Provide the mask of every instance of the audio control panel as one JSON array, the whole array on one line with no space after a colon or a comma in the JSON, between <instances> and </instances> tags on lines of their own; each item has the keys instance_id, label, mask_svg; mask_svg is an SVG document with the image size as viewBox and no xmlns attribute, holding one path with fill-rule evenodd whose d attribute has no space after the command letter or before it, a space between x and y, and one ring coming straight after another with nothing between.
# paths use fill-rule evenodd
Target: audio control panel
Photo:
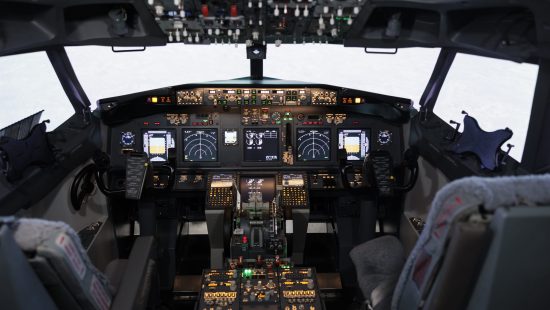
<instances>
[{"instance_id":1,"label":"audio control panel","mask_svg":"<svg viewBox=\"0 0 550 310\"><path fill-rule=\"evenodd\" d=\"M220 309L226 310L233 309L270 309L293 310L323 310L324 306L321 300L314 268L295 268L284 266L273 268L259 268L227 269L216 270L212 269L203 271L198 308L199 310Z\"/></svg>"},{"instance_id":2,"label":"audio control panel","mask_svg":"<svg viewBox=\"0 0 550 310\"><path fill-rule=\"evenodd\" d=\"M316 274L314 268L290 268L288 269L282 269L280 275L280 283L282 297L281 308L285 310L309 310L322 309L318 287L316 280Z\"/></svg>"},{"instance_id":3,"label":"audio control panel","mask_svg":"<svg viewBox=\"0 0 550 310\"><path fill-rule=\"evenodd\" d=\"M239 272L236 270L204 270L202 278L201 289L199 305L199 309L239 309L238 288L240 284Z\"/></svg>"}]
</instances>

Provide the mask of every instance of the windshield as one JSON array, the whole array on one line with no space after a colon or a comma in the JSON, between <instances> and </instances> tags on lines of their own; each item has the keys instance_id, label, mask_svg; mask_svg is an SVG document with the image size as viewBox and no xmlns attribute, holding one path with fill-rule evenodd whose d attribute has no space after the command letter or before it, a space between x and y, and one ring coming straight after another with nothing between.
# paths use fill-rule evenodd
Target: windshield
<instances>
[{"instance_id":1,"label":"windshield","mask_svg":"<svg viewBox=\"0 0 550 310\"><path fill-rule=\"evenodd\" d=\"M53 130L67 119L74 114L74 110L67 97L45 52L37 52L12 56L0 57L0 102L2 109L2 113L0 113L0 129L8 126L44 109L42 116L42 120L50 119L50 122L47 127L49 131Z\"/></svg>"},{"instance_id":2,"label":"windshield","mask_svg":"<svg viewBox=\"0 0 550 310\"><path fill-rule=\"evenodd\" d=\"M168 86L190 83L233 79L250 75L250 64L246 57L245 45L213 45L209 46L174 44L163 47L152 47L143 52L123 53L112 53L111 48L90 46L66 48L78 78L93 104L99 99ZM264 62L264 76L281 79L307 82L322 83L409 98L418 101L428 81L440 49L411 48L401 50L395 55L366 54L362 48L347 48L337 45L299 45L268 46L267 58Z\"/></svg>"},{"instance_id":3,"label":"windshield","mask_svg":"<svg viewBox=\"0 0 550 310\"><path fill-rule=\"evenodd\" d=\"M514 145L509 155L519 161L521 161L527 133L538 72L538 66L530 64L520 64L509 61L463 54L458 54L448 74L434 109L435 113L444 120L448 122L452 120L462 123L463 119L462 110L477 119L479 124L482 129L489 132L508 127L514 132L512 138L504 144L503 150L507 150L507 143Z\"/></svg>"}]
</instances>

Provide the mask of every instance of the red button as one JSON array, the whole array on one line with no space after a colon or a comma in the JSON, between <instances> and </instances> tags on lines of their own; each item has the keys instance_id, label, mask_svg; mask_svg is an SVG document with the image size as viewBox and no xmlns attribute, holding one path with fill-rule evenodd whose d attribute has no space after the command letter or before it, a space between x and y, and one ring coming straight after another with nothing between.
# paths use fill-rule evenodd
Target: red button
<instances>
[{"instance_id":1,"label":"red button","mask_svg":"<svg viewBox=\"0 0 550 310\"><path fill-rule=\"evenodd\" d=\"M236 17L238 15L238 11L237 6L238 5L235 4L231 5L230 10L230 14L232 17Z\"/></svg>"},{"instance_id":2,"label":"red button","mask_svg":"<svg viewBox=\"0 0 550 310\"><path fill-rule=\"evenodd\" d=\"M209 9L207 4L203 4L201 8L201 12L204 17L208 17L209 13Z\"/></svg>"}]
</instances>

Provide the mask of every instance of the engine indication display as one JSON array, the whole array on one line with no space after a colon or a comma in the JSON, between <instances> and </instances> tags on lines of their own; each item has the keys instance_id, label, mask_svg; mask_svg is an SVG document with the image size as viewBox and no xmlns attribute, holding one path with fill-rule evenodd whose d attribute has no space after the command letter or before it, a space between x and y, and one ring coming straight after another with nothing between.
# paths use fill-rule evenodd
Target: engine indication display
<instances>
[{"instance_id":1,"label":"engine indication display","mask_svg":"<svg viewBox=\"0 0 550 310\"><path fill-rule=\"evenodd\" d=\"M370 130L362 129L338 129L338 141L339 149L346 149L347 156L347 160L354 161L363 160L369 151L369 140Z\"/></svg>"},{"instance_id":2,"label":"engine indication display","mask_svg":"<svg viewBox=\"0 0 550 310\"><path fill-rule=\"evenodd\" d=\"M168 159L168 150L171 148L175 148L175 139L174 141L175 132L172 130L148 130L143 133L143 149L149 156L151 162L166 162Z\"/></svg>"},{"instance_id":3,"label":"engine indication display","mask_svg":"<svg viewBox=\"0 0 550 310\"><path fill-rule=\"evenodd\" d=\"M326 128L302 128L297 130L297 161L326 161L330 160L331 147L330 129Z\"/></svg>"},{"instance_id":4,"label":"engine indication display","mask_svg":"<svg viewBox=\"0 0 550 310\"><path fill-rule=\"evenodd\" d=\"M185 129L183 132L184 154L184 161L203 162L214 162L218 160L217 136L218 138L217 129L208 129Z\"/></svg>"},{"instance_id":5,"label":"engine indication display","mask_svg":"<svg viewBox=\"0 0 550 310\"><path fill-rule=\"evenodd\" d=\"M242 198L242 202L246 203L255 202L271 202L275 196L276 183L274 177L240 177L240 189Z\"/></svg>"},{"instance_id":6,"label":"engine indication display","mask_svg":"<svg viewBox=\"0 0 550 310\"><path fill-rule=\"evenodd\" d=\"M249 128L244 130L244 161L259 162L270 162L279 160L279 128Z\"/></svg>"}]
</instances>

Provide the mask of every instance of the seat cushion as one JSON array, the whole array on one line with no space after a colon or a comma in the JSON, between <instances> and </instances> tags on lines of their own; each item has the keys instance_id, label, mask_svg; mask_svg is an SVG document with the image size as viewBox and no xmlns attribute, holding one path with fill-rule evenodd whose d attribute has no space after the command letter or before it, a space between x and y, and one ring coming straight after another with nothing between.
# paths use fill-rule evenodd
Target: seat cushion
<instances>
[{"instance_id":1,"label":"seat cushion","mask_svg":"<svg viewBox=\"0 0 550 310\"><path fill-rule=\"evenodd\" d=\"M357 246L350 251L350 256L356 268L358 283L362 293L365 298L369 298L373 290L381 284L399 275L403 266L405 259L404 251L401 242L395 237L390 235L373 239Z\"/></svg>"}]
</instances>

